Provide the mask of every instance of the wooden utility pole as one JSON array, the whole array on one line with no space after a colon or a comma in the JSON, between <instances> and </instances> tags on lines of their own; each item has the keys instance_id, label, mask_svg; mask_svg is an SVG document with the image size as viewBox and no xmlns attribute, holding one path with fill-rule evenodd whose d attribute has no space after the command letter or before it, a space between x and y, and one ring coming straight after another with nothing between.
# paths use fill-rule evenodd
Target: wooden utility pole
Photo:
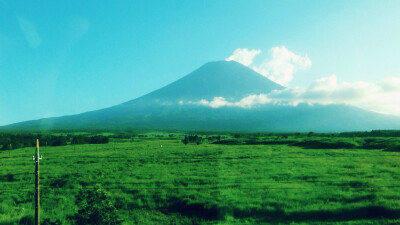
<instances>
[{"instance_id":1,"label":"wooden utility pole","mask_svg":"<svg viewBox=\"0 0 400 225\"><path fill-rule=\"evenodd\" d=\"M42 158L42 156L39 156L39 138L38 140L37 138L35 156L34 154L33 159L35 162L35 225L40 225L40 197L39 176L39 160L43 159Z\"/></svg>"}]
</instances>

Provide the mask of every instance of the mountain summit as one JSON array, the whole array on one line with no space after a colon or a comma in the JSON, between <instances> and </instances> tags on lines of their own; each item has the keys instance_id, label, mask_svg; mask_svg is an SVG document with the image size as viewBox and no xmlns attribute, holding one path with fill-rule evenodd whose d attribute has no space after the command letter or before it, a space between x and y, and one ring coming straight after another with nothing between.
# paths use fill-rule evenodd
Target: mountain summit
<instances>
[{"instance_id":1,"label":"mountain summit","mask_svg":"<svg viewBox=\"0 0 400 225\"><path fill-rule=\"evenodd\" d=\"M80 130L99 129L103 130L140 129L173 130L239 131L261 131L298 132L315 131L326 132L349 131L379 129L400 129L400 118L374 113L350 106L340 105L313 105L301 104L297 106L286 106L270 104L266 104L251 108L244 108L233 106L225 106L214 108L198 103L204 99L209 101L216 97L222 97L232 102L254 94L266 94L274 90L279 90L285 88L237 62L218 61L208 63L180 79L164 87L136 99L108 108L75 115L43 119L12 124L0 128L4 130Z\"/></svg>"},{"instance_id":2,"label":"mountain summit","mask_svg":"<svg viewBox=\"0 0 400 225\"><path fill-rule=\"evenodd\" d=\"M210 62L205 64L198 69L178 80L164 87L150 93L142 97L126 103L126 104L150 102L168 102L189 101L199 101L203 99L210 100L216 97L223 97L230 100L239 100L252 94L268 93L273 90L284 88L280 85L275 83L251 69L235 61L218 61L216 62Z\"/></svg>"}]
</instances>

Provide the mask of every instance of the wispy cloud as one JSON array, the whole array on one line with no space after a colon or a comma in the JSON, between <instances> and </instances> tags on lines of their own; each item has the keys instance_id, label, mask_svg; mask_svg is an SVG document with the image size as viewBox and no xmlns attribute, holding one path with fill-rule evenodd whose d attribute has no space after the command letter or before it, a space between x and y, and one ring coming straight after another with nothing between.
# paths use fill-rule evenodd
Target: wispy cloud
<instances>
[{"instance_id":1,"label":"wispy cloud","mask_svg":"<svg viewBox=\"0 0 400 225\"><path fill-rule=\"evenodd\" d=\"M257 50L255 49L249 50L246 48L237 48L233 53L233 55L232 55L227 58L226 57L226 61L236 61L246 66L248 66L252 64L255 57L261 53L261 50Z\"/></svg>"},{"instance_id":2,"label":"wispy cloud","mask_svg":"<svg viewBox=\"0 0 400 225\"><path fill-rule=\"evenodd\" d=\"M31 48L36 48L41 44L42 40L37 31L36 26L32 22L21 17L17 17L20 28L24 36L28 43Z\"/></svg>"}]
</instances>

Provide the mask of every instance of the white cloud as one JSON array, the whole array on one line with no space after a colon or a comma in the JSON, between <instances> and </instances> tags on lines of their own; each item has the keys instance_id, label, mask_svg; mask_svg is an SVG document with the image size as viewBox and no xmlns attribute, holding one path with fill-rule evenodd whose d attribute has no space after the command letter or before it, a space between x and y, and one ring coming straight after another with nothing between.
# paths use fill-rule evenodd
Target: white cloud
<instances>
[{"instance_id":1,"label":"white cloud","mask_svg":"<svg viewBox=\"0 0 400 225\"><path fill-rule=\"evenodd\" d=\"M290 51L284 46L277 46L270 49L271 59L265 59L258 65L253 64L254 58L262 52L261 50L257 50L255 49L249 50L246 48L241 49L241 48L236 49L233 54L226 59L226 61L234 60L246 66L250 66L253 70L282 85L286 85L293 80L293 76L297 71L302 70L309 68L312 64L311 60L307 56L303 56L297 55Z\"/></svg>"},{"instance_id":2,"label":"white cloud","mask_svg":"<svg viewBox=\"0 0 400 225\"><path fill-rule=\"evenodd\" d=\"M245 108L249 108L253 106L253 105L260 104L266 104L271 102L271 98L270 100L266 95L262 94L258 94L260 95L250 95L242 99L237 103L236 102L236 106L244 107Z\"/></svg>"},{"instance_id":3,"label":"white cloud","mask_svg":"<svg viewBox=\"0 0 400 225\"><path fill-rule=\"evenodd\" d=\"M23 18L19 17L18 16L18 21L20 28L26 39L28 43L31 48L35 48L39 46L41 44L42 40L39 35L37 31L36 26L31 22Z\"/></svg>"},{"instance_id":4,"label":"white cloud","mask_svg":"<svg viewBox=\"0 0 400 225\"><path fill-rule=\"evenodd\" d=\"M271 99L268 98L267 95L261 94L257 95L250 95L244 98L243 98L239 101L235 102L231 102L227 101L224 97L214 97L212 101L208 101L204 99L196 103L207 106L214 108L217 108L225 106L232 106L246 108L250 108L254 106L255 105L262 104L266 104L271 102Z\"/></svg>"},{"instance_id":5,"label":"white cloud","mask_svg":"<svg viewBox=\"0 0 400 225\"><path fill-rule=\"evenodd\" d=\"M321 78L316 80L310 87L310 89L315 91L326 90L332 90L336 88L337 88L337 79L335 74L333 74L330 76Z\"/></svg>"},{"instance_id":6,"label":"white cloud","mask_svg":"<svg viewBox=\"0 0 400 225\"><path fill-rule=\"evenodd\" d=\"M275 90L268 94L250 95L238 101L234 102L227 101L224 97L215 97L210 102L204 99L199 102L193 102L190 104L199 104L215 108L224 107L233 107L250 108L259 105L268 104L272 104L296 106L300 103L329 105L327 104L343 104L350 105L376 112L400 116L400 78L386 78L377 83L365 82L343 82L339 83L335 74L318 79L307 88L301 87L287 88L283 90Z\"/></svg>"},{"instance_id":7,"label":"white cloud","mask_svg":"<svg viewBox=\"0 0 400 225\"><path fill-rule=\"evenodd\" d=\"M279 47L273 47L270 51L273 58L269 60L265 60L259 65L253 65L252 69L274 81L282 85L287 85L292 79L293 81L293 76L298 70L302 70L306 69L312 65L311 59L306 56L301 56L297 55L290 51L284 46Z\"/></svg>"},{"instance_id":8,"label":"white cloud","mask_svg":"<svg viewBox=\"0 0 400 225\"><path fill-rule=\"evenodd\" d=\"M330 104L343 104L350 105L376 112L400 116L400 78L387 78L375 83L361 81L352 83L348 82L338 82L335 74L319 79L314 82L307 88L295 87L297 88L288 88L282 91L276 91L268 95L269 98L279 101L288 103L301 102L312 104L321 104L325 105Z\"/></svg>"},{"instance_id":9,"label":"white cloud","mask_svg":"<svg viewBox=\"0 0 400 225\"><path fill-rule=\"evenodd\" d=\"M222 97L213 97L215 98L211 101L208 101L204 99L203 99L197 103L199 104L207 106L214 108L218 108L224 106L233 106L233 103L229 102Z\"/></svg>"},{"instance_id":10,"label":"white cloud","mask_svg":"<svg viewBox=\"0 0 400 225\"><path fill-rule=\"evenodd\" d=\"M249 50L246 48L240 49L242 48L239 48L234 51L233 55L232 55L227 58L226 57L226 61L236 61L246 66L248 66L252 64L255 57L261 53L261 50L257 50L255 49Z\"/></svg>"},{"instance_id":11,"label":"white cloud","mask_svg":"<svg viewBox=\"0 0 400 225\"><path fill-rule=\"evenodd\" d=\"M307 87L297 87L287 88L283 90L276 90L269 93L257 95L251 95L236 102L230 102L222 97L216 97L211 101L203 100L199 102L193 102L189 104L200 104L216 108L225 106L249 108L261 104L275 104L296 106L300 103L315 104L346 104L372 111L400 116L400 77L385 78L376 83L360 81L356 82L338 82L336 74L331 75L316 80ZM311 60L306 56L297 55L289 50L284 46L277 46L270 49L271 59L266 59L258 65L253 64L254 57L261 53L261 50L255 50L239 49L235 50L234 54L225 60L236 60L274 81L283 85L287 85L293 78L293 76L297 71L309 68L312 64Z\"/></svg>"},{"instance_id":12,"label":"white cloud","mask_svg":"<svg viewBox=\"0 0 400 225\"><path fill-rule=\"evenodd\" d=\"M393 77L389 78L384 78L384 79L380 81L379 85L382 87L383 91L388 92L399 90L400 86L400 78L398 77Z\"/></svg>"}]
</instances>

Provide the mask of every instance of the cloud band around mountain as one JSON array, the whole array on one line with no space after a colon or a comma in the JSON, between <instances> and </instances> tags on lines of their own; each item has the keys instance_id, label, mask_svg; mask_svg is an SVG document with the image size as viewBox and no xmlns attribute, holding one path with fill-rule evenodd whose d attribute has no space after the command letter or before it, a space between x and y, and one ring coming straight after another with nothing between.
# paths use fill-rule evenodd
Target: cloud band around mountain
<instances>
[{"instance_id":1,"label":"cloud band around mountain","mask_svg":"<svg viewBox=\"0 0 400 225\"><path fill-rule=\"evenodd\" d=\"M343 104L350 105L376 112L400 116L400 83L400 78L395 77L383 79L377 83L365 82L343 82L339 83L335 74L330 76L321 78L312 83L309 87L305 88L301 87L287 88L283 90L276 90L266 94L250 95L237 101L230 102L221 96L215 97L211 100L201 99L203 100L193 103L214 108L225 107L233 107L250 108L266 104L285 105L296 106L301 103L305 103L310 105L317 104L325 105L332 104Z\"/></svg>"},{"instance_id":2,"label":"cloud band around mountain","mask_svg":"<svg viewBox=\"0 0 400 225\"><path fill-rule=\"evenodd\" d=\"M376 83L360 81L351 83L349 82L343 82L339 83L335 74L318 79L312 83L307 87L289 87L283 90L277 90L267 94L251 95L244 98L236 102L230 102L220 96L208 101L204 100L197 103L199 104L216 108L224 106L232 106L248 108L263 104L271 104L290 105L295 106L300 103L328 105L326 104L343 104L350 105L376 112L400 116L400 78L396 77L386 78ZM293 79L296 72L309 68L312 64L311 59L307 56L298 55L289 50L284 46L277 46L270 49L271 58L265 59L259 64L254 64L254 58L260 54L261 50L236 49L232 55L225 60L235 60L244 65L248 66L257 72L278 83L287 86Z\"/></svg>"}]
</instances>

